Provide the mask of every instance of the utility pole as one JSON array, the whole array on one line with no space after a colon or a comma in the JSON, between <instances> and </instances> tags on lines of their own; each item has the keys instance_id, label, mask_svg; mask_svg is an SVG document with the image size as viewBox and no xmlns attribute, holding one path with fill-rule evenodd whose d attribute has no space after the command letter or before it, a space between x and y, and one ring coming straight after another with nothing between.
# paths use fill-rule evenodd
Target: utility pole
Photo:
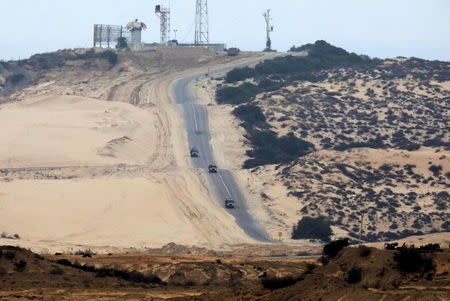
<instances>
[{"instance_id":1,"label":"utility pole","mask_svg":"<svg viewBox=\"0 0 450 301\"><path fill-rule=\"evenodd\" d=\"M274 27L271 24L272 17L271 16L271 10L269 9L263 13L266 23L266 47L264 51L270 52L271 50L272 52L271 46L271 42L270 33L274 31Z\"/></svg>"},{"instance_id":2,"label":"utility pole","mask_svg":"<svg viewBox=\"0 0 450 301\"><path fill-rule=\"evenodd\" d=\"M195 45L204 44L209 44L209 29L208 6L208 0L196 0L195 26Z\"/></svg>"}]
</instances>

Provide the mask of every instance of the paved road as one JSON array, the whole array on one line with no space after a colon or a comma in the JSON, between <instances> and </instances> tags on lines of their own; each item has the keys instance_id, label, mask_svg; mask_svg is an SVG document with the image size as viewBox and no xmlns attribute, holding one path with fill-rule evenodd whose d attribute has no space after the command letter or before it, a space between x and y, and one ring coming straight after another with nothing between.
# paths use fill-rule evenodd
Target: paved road
<instances>
[{"instance_id":1,"label":"paved road","mask_svg":"<svg viewBox=\"0 0 450 301\"><path fill-rule=\"evenodd\" d=\"M188 136L189 148L196 147L199 151L199 158L192 158L192 163L195 168L202 169L207 172L209 164L215 164L213 151L210 142L210 134L208 124L208 118L206 108L202 105L197 104L193 93L188 86L190 82L198 78L206 75L206 73L185 77L174 82L172 86L172 90L176 103L182 107L184 116L184 121ZM270 241L269 236L262 226L255 220L249 212L247 204L245 199L230 171L226 169L226 166L218 166L219 169L217 174L208 174L210 184L216 195L217 202L226 210L235 217L237 224L251 237L260 241ZM212 71L207 74L212 75L223 73L237 67L241 67L257 63L262 59ZM226 209L224 206L224 200L229 197L233 198L236 203L236 209Z\"/></svg>"}]
</instances>

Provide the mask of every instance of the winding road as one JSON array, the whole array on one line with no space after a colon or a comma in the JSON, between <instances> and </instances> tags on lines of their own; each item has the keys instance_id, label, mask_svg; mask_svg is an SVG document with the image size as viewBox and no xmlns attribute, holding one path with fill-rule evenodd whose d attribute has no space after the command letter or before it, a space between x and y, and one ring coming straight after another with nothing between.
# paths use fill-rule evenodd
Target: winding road
<instances>
[{"instance_id":1,"label":"winding road","mask_svg":"<svg viewBox=\"0 0 450 301\"><path fill-rule=\"evenodd\" d=\"M210 142L210 133L208 125L208 117L206 108L202 105L197 104L194 94L189 87L189 83L203 76L209 76L224 73L238 67L243 67L257 63L267 58L255 60L208 72L185 77L174 81L171 86L173 98L178 105L182 108L184 121L190 148L194 147L199 150L199 158L192 158L192 163L195 168L204 170L207 174L209 164L215 164L214 154ZM218 174L208 174L210 186L215 193L217 202L227 210L224 206L224 202L226 198L231 198L235 200L236 204L236 209L228 209L228 212L235 217L236 223L252 238L259 241L270 241L269 236L262 226L258 223L250 213L244 196L230 171L226 169L226 166L218 166Z\"/></svg>"}]
</instances>

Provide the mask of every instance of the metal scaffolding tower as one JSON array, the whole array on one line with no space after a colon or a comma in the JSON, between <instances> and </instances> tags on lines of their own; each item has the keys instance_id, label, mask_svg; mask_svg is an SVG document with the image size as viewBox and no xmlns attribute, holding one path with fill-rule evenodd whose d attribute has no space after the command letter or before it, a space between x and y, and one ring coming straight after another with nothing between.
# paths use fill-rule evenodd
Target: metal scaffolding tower
<instances>
[{"instance_id":1,"label":"metal scaffolding tower","mask_svg":"<svg viewBox=\"0 0 450 301\"><path fill-rule=\"evenodd\" d=\"M155 10L155 14L159 16L160 20L160 43L162 44L166 44L169 42L170 38L170 25L171 27L170 20L170 7L163 7L160 5L156 5Z\"/></svg>"},{"instance_id":2,"label":"metal scaffolding tower","mask_svg":"<svg viewBox=\"0 0 450 301\"><path fill-rule=\"evenodd\" d=\"M263 51L272 51L271 46L271 42L270 33L274 31L274 27L271 25L271 21L272 19L270 14L271 10L269 9L266 11L265 11L263 15L265 19L266 23L266 49Z\"/></svg>"},{"instance_id":3,"label":"metal scaffolding tower","mask_svg":"<svg viewBox=\"0 0 450 301\"><path fill-rule=\"evenodd\" d=\"M209 30L208 7L208 1L206 0L196 0L196 4L195 27L195 44L209 44Z\"/></svg>"}]
</instances>

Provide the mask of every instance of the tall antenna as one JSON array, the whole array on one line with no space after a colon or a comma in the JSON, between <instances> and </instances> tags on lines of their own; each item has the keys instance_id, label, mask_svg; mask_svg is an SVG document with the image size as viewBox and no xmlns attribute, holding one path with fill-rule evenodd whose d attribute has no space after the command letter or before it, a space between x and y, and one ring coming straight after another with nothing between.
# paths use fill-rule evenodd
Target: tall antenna
<instances>
[{"instance_id":1,"label":"tall antenna","mask_svg":"<svg viewBox=\"0 0 450 301\"><path fill-rule=\"evenodd\" d=\"M155 10L155 14L159 16L160 20L160 43L163 44L167 44L170 39L170 11L170 7L163 7L160 5L156 5Z\"/></svg>"},{"instance_id":2,"label":"tall antenna","mask_svg":"<svg viewBox=\"0 0 450 301\"><path fill-rule=\"evenodd\" d=\"M271 10L269 9L263 13L266 23L266 49L263 51L272 51L271 46L271 40L270 35L274 30L273 26L271 25L271 21L272 19L270 14Z\"/></svg>"},{"instance_id":3,"label":"tall antenna","mask_svg":"<svg viewBox=\"0 0 450 301\"><path fill-rule=\"evenodd\" d=\"M209 44L209 30L208 7L208 1L206 0L196 0L196 4L195 27L195 44Z\"/></svg>"}]
</instances>

